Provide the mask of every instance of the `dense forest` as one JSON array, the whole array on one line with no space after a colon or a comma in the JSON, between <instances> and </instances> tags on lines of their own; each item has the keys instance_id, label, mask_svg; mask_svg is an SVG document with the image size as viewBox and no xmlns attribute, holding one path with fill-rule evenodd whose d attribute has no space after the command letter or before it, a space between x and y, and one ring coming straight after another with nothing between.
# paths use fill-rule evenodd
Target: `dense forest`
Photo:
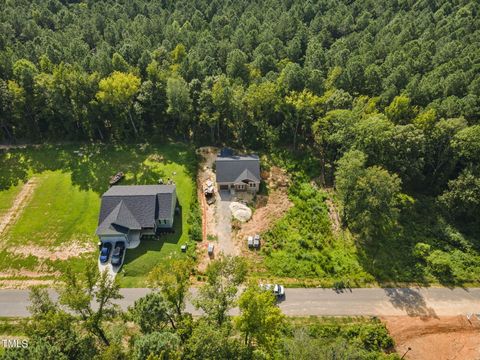
<instances>
[{"instance_id":1,"label":"dense forest","mask_svg":"<svg viewBox=\"0 0 480 360\"><path fill-rule=\"evenodd\" d=\"M477 264L480 199L480 4L474 0L431 1L396 0L382 1L329 0L207 1L202 0L158 1L131 0L115 1L0 0L0 138L5 142L103 141L110 142L180 139L200 144L222 144L272 153L284 151L308 162L308 166L320 185L336 186L345 224L365 241L378 251L388 251L392 243L407 243L411 266L428 263L432 272L443 278L460 278L471 282L480 272ZM378 250L377 239L390 237L392 242L382 250ZM461 266L452 271L450 253ZM452 224L462 224L460 233ZM413 278L410 273L401 280Z\"/></svg>"},{"instance_id":2,"label":"dense forest","mask_svg":"<svg viewBox=\"0 0 480 360\"><path fill-rule=\"evenodd\" d=\"M336 109L354 110L355 121L372 113L385 114L382 119L400 126L416 125L397 129L398 137L406 137L416 130L433 125L443 118L464 117L466 125L478 122L480 85L479 4L475 1L315 1L272 0L268 1L57 1L53 0L15 1L2 0L0 41L1 113L2 136L4 140L123 140L153 135L231 142L253 146L313 144L312 123Z\"/></svg>"}]
</instances>

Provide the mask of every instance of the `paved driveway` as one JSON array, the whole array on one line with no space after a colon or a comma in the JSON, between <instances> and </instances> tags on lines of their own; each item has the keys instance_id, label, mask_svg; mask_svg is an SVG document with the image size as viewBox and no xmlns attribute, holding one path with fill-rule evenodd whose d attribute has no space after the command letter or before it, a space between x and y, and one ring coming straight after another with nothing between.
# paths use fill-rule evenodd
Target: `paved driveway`
<instances>
[{"instance_id":1,"label":"paved driveway","mask_svg":"<svg viewBox=\"0 0 480 360\"><path fill-rule=\"evenodd\" d=\"M114 280L117 274L120 270L122 265L123 265L127 249L124 249L122 257L120 264L120 266L114 266L111 264L111 260L115 246L117 242L123 242L123 239L114 239L116 240L108 241L102 241L105 243L109 243L113 246L112 247L110 252L108 261L105 263L101 263L99 257L98 260L97 259L99 272L103 273L106 269L111 279Z\"/></svg>"}]
</instances>

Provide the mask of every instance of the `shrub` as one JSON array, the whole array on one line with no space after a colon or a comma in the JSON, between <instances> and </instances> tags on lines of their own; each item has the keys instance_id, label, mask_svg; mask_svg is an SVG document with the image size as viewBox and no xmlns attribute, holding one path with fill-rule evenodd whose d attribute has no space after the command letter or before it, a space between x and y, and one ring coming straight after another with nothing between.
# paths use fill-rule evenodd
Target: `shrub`
<instances>
[{"instance_id":1,"label":"shrub","mask_svg":"<svg viewBox=\"0 0 480 360\"><path fill-rule=\"evenodd\" d=\"M414 246L413 253L414 256L420 259L425 259L429 255L431 247L429 244L424 244L426 243L419 242Z\"/></svg>"},{"instance_id":2,"label":"shrub","mask_svg":"<svg viewBox=\"0 0 480 360\"><path fill-rule=\"evenodd\" d=\"M189 239L193 241L202 241L202 221L200 208L199 206L196 192L192 193L193 198L190 207L187 221L189 225Z\"/></svg>"},{"instance_id":3,"label":"shrub","mask_svg":"<svg viewBox=\"0 0 480 360\"><path fill-rule=\"evenodd\" d=\"M432 273L440 277L451 276L452 274L452 267L449 254L444 252L440 250L434 250L428 257L427 259L429 266L432 271Z\"/></svg>"},{"instance_id":4,"label":"shrub","mask_svg":"<svg viewBox=\"0 0 480 360\"><path fill-rule=\"evenodd\" d=\"M180 340L176 334L165 332L154 332L149 334L144 335L136 340L134 344L133 355L133 359L143 360L148 358L152 355L161 355L159 359L164 359L175 358L175 355L178 351L180 344Z\"/></svg>"}]
</instances>

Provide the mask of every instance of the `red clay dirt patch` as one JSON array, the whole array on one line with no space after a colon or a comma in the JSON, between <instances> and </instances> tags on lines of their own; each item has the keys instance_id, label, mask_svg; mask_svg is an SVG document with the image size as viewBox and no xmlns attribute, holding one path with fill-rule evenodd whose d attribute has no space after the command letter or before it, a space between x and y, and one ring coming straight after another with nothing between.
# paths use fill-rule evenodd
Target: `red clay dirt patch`
<instances>
[{"instance_id":1,"label":"red clay dirt patch","mask_svg":"<svg viewBox=\"0 0 480 360\"><path fill-rule=\"evenodd\" d=\"M216 231L216 218L215 214L216 204L208 205L202 190L204 185L207 180L212 181L215 185L215 175L213 168L218 151L218 149L214 147L202 147L197 149L197 152L202 158L197 176L197 194L202 213L202 242L197 243L197 248L198 262L197 269L201 272L205 271L211 259L207 253L208 242L207 240L209 236L215 237ZM215 194L218 202L217 190L215 188Z\"/></svg>"},{"instance_id":2,"label":"red clay dirt patch","mask_svg":"<svg viewBox=\"0 0 480 360\"><path fill-rule=\"evenodd\" d=\"M95 245L90 243L82 243L74 241L67 245L62 246L58 246L54 248L49 248L32 245L26 245L7 250L11 253L27 257L30 256L34 256L40 259L49 259L53 261L58 260L66 260L72 257L76 257L82 254L86 253L90 253L95 251Z\"/></svg>"},{"instance_id":3,"label":"red clay dirt patch","mask_svg":"<svg viewBox=\"0 0 480 360\"><path fill-rule=\"evenodd\" d=\"M274 190L269 195L264 206L256 209L251 219L242 225L237 237L242 238L251 235L263 233L269 229L274 222L282 218L283 216L293 205L284 191L278 190ZM259 201L265 202L265 198Z\"/></svg>"},{"instance_id":4,"label":"red clay dirt patch","mask_svg":"<svg viewBox=\"0 0 480 360\"><path fill-rule=\"evenodd\" d=\"M262 195L257 195L256 208L251 219L247 222L240 225L240 228L236 235L237 246L241 248L243 256L252 256L253 252L248 250L246 246L246 239L248 235L260 234L270 229L273 224L284 216L289 209L294 205L288 197L288 187L290 183L290 179L284 170L274 166L267 172L263 172L262 177L268 185L269 191L268 196Z\"/></svg>"},{"instance_id":5,"label":"red clay dirt patch","mask_svg":"<svg viewBox=\"0 0 480 360\"><path fill-rule=\"evenodd\" d=\"M411 347L404 359L417 360L480 360L480 321L474 314L469 321L465 315L458 316L428 318L412 317L404 316L382 317L382 320L385 324L390 334L395 341L397 353L401 356Z\"/></svg>"}]
</instances>

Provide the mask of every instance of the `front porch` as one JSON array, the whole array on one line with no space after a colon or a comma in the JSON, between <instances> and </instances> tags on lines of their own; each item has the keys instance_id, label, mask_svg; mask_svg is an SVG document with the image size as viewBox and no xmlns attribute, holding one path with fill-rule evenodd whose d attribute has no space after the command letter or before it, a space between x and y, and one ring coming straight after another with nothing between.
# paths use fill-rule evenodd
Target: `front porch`
<instances>
[{"instance_id":1,"label":"front porch","mask_svg":"<svg viewBox=\"0 0 480 360\"><path fill-rule=\"evenodd\" d=\"M248 180L244 180L244 181L232 184L230 189L232 189L236 191L246 191L254 193L257 191L258 191L258 187L256 183Z\"/></svg>"}]
</instances>

